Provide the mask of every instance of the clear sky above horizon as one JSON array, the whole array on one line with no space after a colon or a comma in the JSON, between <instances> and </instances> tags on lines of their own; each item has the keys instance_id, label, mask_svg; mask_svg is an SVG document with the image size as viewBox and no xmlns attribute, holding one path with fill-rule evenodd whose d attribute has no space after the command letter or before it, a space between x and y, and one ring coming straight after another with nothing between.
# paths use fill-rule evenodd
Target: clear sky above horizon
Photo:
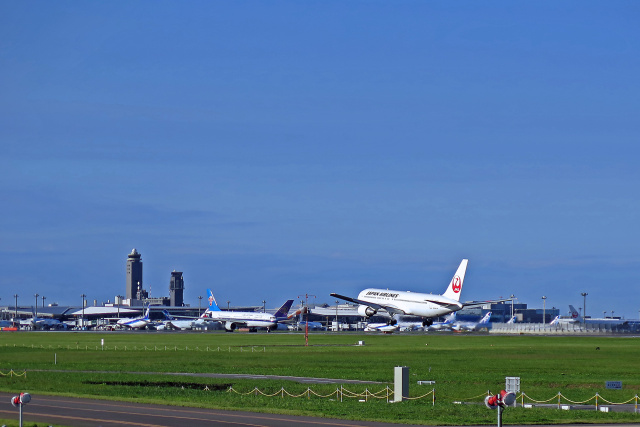
<instances>
[{"instance_id":1,"label":"clear sky above horizon","mask_svg":"<svg viewBox=\"0 0 640 427\"><path fill-rule=\"evenodd\" d=\"M125 293L125 261L134 247L143 255L145 288L154 296L168 295L170 271L184 271L186 302L195 306L210 286L219 302L274 307L308 292L318 302L333 303L330 292L354 295L368 286L442 293L462 258L470 259L462 299L491 299L512 294L532 307L558 307L564 315L570 304L582 307L581 292L587 292L587 314L596 317L605 312L637 319L640 308L639 198L640 122L640 4L628 1L508 2L329 1L215 2L202 1L72 2L0 2L0 224L0 305L12 304L16 292L22 305L32 304L35 292L47 297L46 303L80 304L82 293L101 302Z\"/></svg>"}]
</instances>

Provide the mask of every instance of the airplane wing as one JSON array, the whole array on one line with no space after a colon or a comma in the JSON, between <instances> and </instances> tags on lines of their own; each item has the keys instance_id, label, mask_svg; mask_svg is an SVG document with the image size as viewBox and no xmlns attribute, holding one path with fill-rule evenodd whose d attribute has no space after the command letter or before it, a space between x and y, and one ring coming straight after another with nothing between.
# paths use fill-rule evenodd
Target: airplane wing
<instances>
[{"instance_id":1,"label":"airplane wing","mask_svg":"<svg viewBox=\"0 0 640 427\"><path fill-rule=\"evenodd\" d=\"M511 301L511 299L499 299L497 300L476 301L470 301L464 302L462 303L463 307L473 307L502 302L509 301Z\"/></svg>"},{"instance_id":2,"label":"airplane wing","mask_svg":"<svg viewBox=\"0 0 640 427\"><path fill-rule=\"evenodd\" d=\"M383 309L392 315L398 314L405 315L406 313L405 311L401 310L396 307L392 305L385 305L373 303L349 297L334 293L332 293L329 295L338 298L351 302L358 304L367 306L377 310Z\"/></svg>"}]
</instances>

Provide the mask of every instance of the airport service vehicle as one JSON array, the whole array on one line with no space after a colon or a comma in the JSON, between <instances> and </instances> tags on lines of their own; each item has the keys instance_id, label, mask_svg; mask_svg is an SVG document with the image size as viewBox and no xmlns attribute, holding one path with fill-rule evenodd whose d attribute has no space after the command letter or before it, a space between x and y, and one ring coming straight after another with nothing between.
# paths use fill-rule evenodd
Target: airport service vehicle
<instances>
[{"instance_id":1,"label":"airport service vehicle","mask_svg":"<svg viewBox=\"0 0 640 427\"><path fill-rule=\"evenodd\" d=\"M506 301L506 299L487 301L478 301L460 302L460 297L468 261L467 259L463 259L443 295L396 290L369 288L361 291L357 298L353 298L334 293L329 295L358 304L358 313L362 316L369 318L382 310L386 311L392 318L390 323L396 323L395 316L400 315L410 315L422 317L424 326L431 326L434 318L446 315L462 309L462 308L482 305L494 302Z\"/></svg>"}]
</instances>

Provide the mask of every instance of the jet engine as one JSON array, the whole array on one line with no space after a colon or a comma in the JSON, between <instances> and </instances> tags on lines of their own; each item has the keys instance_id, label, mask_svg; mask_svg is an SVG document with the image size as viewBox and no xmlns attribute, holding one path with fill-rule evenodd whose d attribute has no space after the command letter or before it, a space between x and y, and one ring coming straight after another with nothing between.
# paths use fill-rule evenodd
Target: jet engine
<instances>
[{"instance_id":1,"label":"jet engine","mask_svg":"<svg viewBox=\"0 0 640 427\"><path fill-rule=\"evenodd\" d=\"M360 316L364 316L368 318L376 314L377 312L378 311L368 306L363 305L359 305L357 311Z\"/></svg>"},{"instance_id":2,"label":"jet engine","mask_svg":"<svg viewBox=\"0 0 640 427\"><path fill-rule=\"evenodd\" d=\"M227 321L224 326L225 328L225 330L230 331L230 332L235 330L237 327L237 325L235 323Z\"/></svg>"}]
</instances>

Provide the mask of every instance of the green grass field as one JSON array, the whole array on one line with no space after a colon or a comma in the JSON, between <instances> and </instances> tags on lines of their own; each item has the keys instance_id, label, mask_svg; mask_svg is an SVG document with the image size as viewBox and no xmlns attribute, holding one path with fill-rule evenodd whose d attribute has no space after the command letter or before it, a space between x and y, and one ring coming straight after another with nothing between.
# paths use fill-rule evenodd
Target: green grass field
<instances>
[{"instance_id":1,"label":"green grass field","mask_svg":"<svg viewBox=\"0 0 640 427\"><path fill-rule=\"evenodd\" d=\"M180 333L140 332L134 333L12 332L0 334L0 373L28 371L26 377L0 376L0 388L4 391L85 396L230 409L237 409L417 424L461 425L496 424L496 413L479 404L461 405L453 401L481 403L487 390L496 392L503 388L505 376L520 376L522 391L535 400L547 400L561 394L574 401L584 401L597 394L612 402L623 402L635 397L640 387L638 364L640 341L636 338L604 337L558 337L431 334L358 335L354 334L310 334L310 346L304 347L304 335L283 333ZM430 397L390 405L385 399L348 399L312 397L266 397L262 395L229 393L228 386L243 393L257 388L266 394L276 394L283 388L291 394L303 394L309 386L316 394L328 395L340 388L334 384L309 385L279 380L236 380L164 375L160 373L233 373L300 376L378 381L387 383L378 385L344 385L349 390L357 393L382 391L387 385L393 387L393 366L408 366L410 370L410 393L412 397L422 396L435 388L436 404ZM548 409L508 408L504 414L504 424L591 423L639 422L640 414ZM623 390L607 390L604 383L609 380L623 381ZM417 380L436 380L435 386L417 386ZM169 386L167 382L185 382L186 388ZM193 383L202 384L202 389L191 388ZM221 391L213 391L215 385L223 386ZM354 345L362 339L364 346Z\"/></svg>"}]
</instances>

